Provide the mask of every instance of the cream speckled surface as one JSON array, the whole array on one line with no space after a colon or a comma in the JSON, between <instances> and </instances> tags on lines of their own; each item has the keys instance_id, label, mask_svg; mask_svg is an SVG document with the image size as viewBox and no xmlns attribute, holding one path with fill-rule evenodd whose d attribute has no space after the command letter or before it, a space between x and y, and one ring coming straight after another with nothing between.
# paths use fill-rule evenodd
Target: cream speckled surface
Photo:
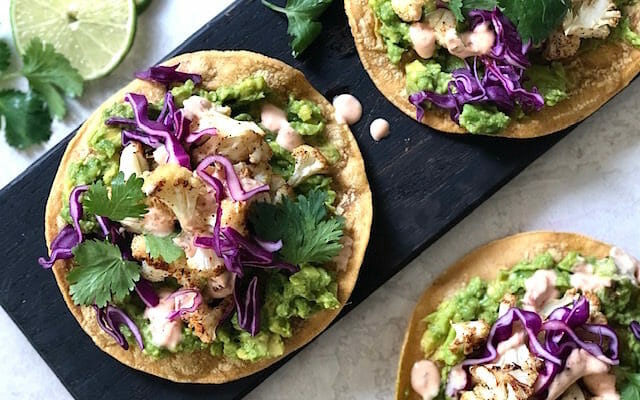
<instances>
[{"instance_id":1,"label":"cream speckled surface","mask_svg":"<svg viewBox=\"0 0 640 400\"><path fill-rule=\"evenodd\" d=\"M536 229L554 229L580 232L622 247L640 257L640 180L637 172L640 165L640 114L640 82L636 82L523 172L421 255L394 278L251 393L247 399L313 400L318 399L387 399L392 398L398 354L407 320L421 292L436 273L476 246L493 239L521 231ZM0 311L0 381L0 397L4 399L69 399L69 395L4 312ZM155 49L139 65L129 57L113 77L92 84L82 106L72 106L71 111L78 122L113 89L140 66L154 61L183 40L214 14L201 15L192 27L173 27L181 32L164 35L162 51ZM154 0L154 5L142 17L150 26L177 11L173 1ZM133 53L144 48L143 38L155 37L151 26L148 32L141 25ZM4 153L0 147L0 159L17 159L12 152ZM0 174L0 187L9 180L4 169ZM56 137L61 138L68 130L61 130ZM208 1L193 1L204 5Z\"/></svg>"}]
</instances>

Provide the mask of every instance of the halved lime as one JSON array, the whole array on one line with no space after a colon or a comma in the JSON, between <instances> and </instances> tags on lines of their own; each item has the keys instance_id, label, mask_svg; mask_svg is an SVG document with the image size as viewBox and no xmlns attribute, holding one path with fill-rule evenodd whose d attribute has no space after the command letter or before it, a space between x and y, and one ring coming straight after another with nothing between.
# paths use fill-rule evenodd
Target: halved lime
<instances>
[{"instance_id":1,"label":"halved lime","mask_svg":"<svg viewBox=\"0 0 640 400\"><path fill-rule=\"evenodd\" d=\"M38 38L53 45L58 52L62 53L79 72L85 80L94 79L105 75L115 68L130 48L134 38L136 23L136 1L129 0L12 0L10 10L11 24L16 47L22 53L31 39Z\"/></svg>"}]
</instances>

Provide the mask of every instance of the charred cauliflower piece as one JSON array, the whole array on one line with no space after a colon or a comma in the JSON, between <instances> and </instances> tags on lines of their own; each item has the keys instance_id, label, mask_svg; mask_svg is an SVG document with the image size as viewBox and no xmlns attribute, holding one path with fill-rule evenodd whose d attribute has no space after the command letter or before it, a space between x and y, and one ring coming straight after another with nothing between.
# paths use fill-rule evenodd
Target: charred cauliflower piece
<instances>
[{"instance_id":1,"label":"charred cauliflower piece","mask_svg":"<svg viewBox=\"0 0 640 400\"><path fill-rule=\"evenodd\" d=\"M145 157L144 150L140 142L133 142L125 146L120 155L119 171L123 172L125 181L134 174L141 178L143 172L149 170L149 165Z\"/></svg>"},{"instance_id":2,"label":"charred cauliflower piece","mask_svg":"<svg viewBox=\"0 0 640 400\"><path fill-rule=\"evenodd\" d=\"M163 237L172 233L175 229L176 216L166 205L157 198L153 197L147 197L145 201L148 209L147 213L140 218L126 218L119 222L130 231L137 233L147 233Z\"/></svg>"},{"instance_id":3,"label":"charred cauliflower piece","mask_svg":"<svg viewBox=\"0 0 640 400\"><path fill-rule=\"evenodd\" d=\"M203 182L187 169L174 164L160 165L146 177L142 189L148 196L157 198L173 212L183 230L194 231L209 231L208 221L215 210L215 202L212 195L208 194Z\"/></svg>"},{"instance_id":4,"label":"charred cauliflower piece","mask_svg":"<svg viewBox=\"0 0 640 400\"><path fill-rule=\"evenodd\" d=\"M572 5L567 14L563 22L564 33L569 36L576 36L580 38L596 38L603 39L609 36L611 29L617 25L621 17L621 12L616 8L616 4L611 0L573 0Z\"/></svg>"},{"instance_id":5,"label":"charred cauliflower piece","mask_svg":"<svg viewBox=\"0 0 640 400\"><path fill-rule=\"evenodd\" d=\"M325 173L328 171L329 165L326 159L318 149L308 145L302 145L295 148L291 153L295 160L294 172L288 181L289 185L294 187L301 183L307 177L317 174Z\"/></svg>"},{"instance_id":6,"label":"charred cauliflower piece","mask_svg":"<svg viewBox=\"0 0 640 400\"><path fill-rule=\"evenodd\" d=\"M406 22L413 22L421 20L423 10L424 0L391 0L392 9L398 17L402 20Z\"/></svg>"},{"instance_id":7,"label":"charred cauliflower piece","mask_svg":"<svg viewBox=\"0 0 640 400\"><path fill-rule=\"evenodd\" d=\"M194 312L186 314L182 318L188 325L192 329L194 334L204 343L210 343L214 341L216 337L216 329L220 322L227 312L228 308L233 306L233 296L228 296L215 307L211 307L205 303L201 304Z\"/></svg>"},{"instance_id":8,"label":"charred cauliflower piece","mask_svg":"<svg viewBox=\"0 0 640 400\"><path fill-rule=\"evenodd\" d=\"M535 390L534 386L538 376L538 371L541 366L541 361L532 356L525 344L509 350L494 364L472 366L469 370L472 377L473 390L462 393L461 399L473 400L478 399L511 400L527 399L531 397Z\"/></svg>"},{"instance_id":9,"label":"charred cauliflower piece","mask_svg":"<svg viewBox=\"0 0 640 400\"><path fill-rule=\"evenodd\" d=\"M563 30L556 30L551 34L546 43L543 53L544 58L548 60L558 60L570 57L576 54L580 46L580 38L572 35L567 36Z\"/></svg>"},{"instance_id":10,"label":"charred cauliflower piece","mask_svg":"<svg viewBox=\"0 0 640 400\"><path fill-rule=\"evenodd\" d=\"M459 353L461 351L466 355L470 354L478 345L484 343L489 334L491 327L485 321L469 321L467 322L454 323L451 325L455 332L455 337L450 346L450 350L454 353Z\"/></svg>"},{"instance_id":11,"label":"charred cauliflower piece","mask_svg":"<svg viewBox=\"0 0 640 400\"><path fill-rule=\"evenodd\" d=\"M250 130L245 130L230 134L220 131L214 136L209 137L206 141L194 149L192 153L195 162L199 162L211 154L219 154L224 156L229 159L234 163L247 161L253 164L268 162L272 155L271 149L267 143L260 134Z\"/></svg>"}]
</instances>

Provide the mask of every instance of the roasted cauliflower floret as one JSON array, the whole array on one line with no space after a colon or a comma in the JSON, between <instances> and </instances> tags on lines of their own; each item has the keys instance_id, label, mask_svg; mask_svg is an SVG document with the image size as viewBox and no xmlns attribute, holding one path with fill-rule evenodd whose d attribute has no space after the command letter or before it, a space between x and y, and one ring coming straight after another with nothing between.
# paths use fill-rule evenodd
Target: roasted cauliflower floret
<instances>
[{"instance_id":1,"label":"roasted cauliflower floret","mask_svg":"<svg viewBox=\"0 0 640 400\"><path fill-rule=\"evenodd\" d=\"M421 20L423 10L424 0L391 0L392 9L400 19L406 22L413 22Z\"/></svg>"},{"instance_id":2,"label":"roasted cauliflower floret","mask_svg":"<svg viewBox=\"0 0 640 400\"><path fill-rule=\"evenodd\" d=\"M198 96L193 96L183 101L185 115L192 120L192 130L197 131L214 127L220 132L227 135L237 135L247 131L255 132L264 136L264 132L255 122L247 121L240 121L232 118L224 113L208 100Z\"/></svg>"},{"instance_id":3,"label":"roasted cauliflower floret","mask_svg":"<svg viewBox=\"0 0 640 400\"><path fill-rule=\"evenodd\" d=\"M572 35L567 36L564 31L559 29L553 32L547 40L543 53L544 58L548 60L558 60L570 57L576 54L580 46L580 37Z\"/></svg>"},{"instance_id":4,"label":"roasted cauliflower floret","mask_svg":"<svg viewBox=\"0 0 640 400\"><path fill-rule=\"evenodd\" d=\"M204 183L189 170L174 164L160 165L146 177L142 188L148 197L154 197L158 199L171 210L176 217L183 230L194 231L209 231L208 223L215 210L215 201L212 195L208 193Z\"/></svg>"},{"instance_id":5,"label":"roasted cauliflower floret","mask_svg":"<svg viewBox=\"0 0 640 400\"><path fill-rule=\"evenodd\" d=\"M531 397L535 391L534 386L538 376L538 371L541 366L541 361L534 357L529 351L525 343L515 348L506 351L495 364L472 366L469 370L472 377L473 388L471 392L463 392L461 399L483 399L508 400L527 399Z\"/></svg>"},{"instance_id":6,"label":"roasted cauliflower floret","mask_svg":"<svg viewBox=\"0 0 640 400\"><path fill-rule=\"evenodd\" d=\"M613 0L573 0L572 6L567 13L562 25L566 35L571 36L576 36L580 38L596 38L603 39L610 35L611 29L617 25L621 17L621 12L617 9Z\"/></svg>"},{"instance_id":7,"label":"roasted cauliflower floret","mask_svg":"<svg viewBox=\"0 0 640 400\"><path fill-rule=\"evenodd\" d=\"M210 343L214 341L216 337L216 328L228 311L229 307L233 307L233 296L228 296L221 303L214 307L211 307L205 303L203 303L192 313L185 314L182 318L188 325L192 329L194 334L204 343Z\"/></svg>"},{"instance_id":8,"label":"roasted cauliflower floret","mask_svg":"<svg viewBox=\"0 0 640 400\"><path fill-rule=\"evenodd\" d=\"M474 349L476 347L484 342L488 336L491 328L485 321L477 320L479 321L473 321L454 323L451 325L455 332L455 337L449 348L454 353L458 353L461 351L466 355L470 354Z\"/></svg>"},{"instance_id":9,"label":"roasted cauliflower floret","mask_svg":"<svg viewBox=\"0 0 640 400\"><path fill-rule=\"evenodd\" d=\"M176 218L173 212L162 202L157 198L148 196L145 200L148 210L141 218L126 218L119 222L130 231L137 233L147 233L163 237L172 233L175 229Z\"/></svg>"},{"instance_id":10,"label":"roasted cauliflower floret","mask_svg":"<svg viewBox=\"0 0 640 400\"><path fill-rule=\"evenodd\" d=\"M229 134L219 131L218 134L210 137L192 151L193 160L198 163L211 154L221 154L235 163L240 162L247 161L253 164L264 163L268 162L272 155L271 149L267 143L260 134L250 130L247 130Z\"/></svg>"},{"instance_id":11,"label":"roasted cauliflower floret","mask_svg":"<svg viewBox=\"0 0 640 400\"><path fill-rule=\"evenodd\" d=\"M307 177L317 174L325 173L328 171L329 165L326 159L318 149L308 145L302 145L295 148L291 153L295 160L294 172L288 181L289 185L294 187L301 183Z\"/></svg>"},{"instance_id":12,"label":"roasted cauliflower floret","mask_svg":"<svg viewBox=\"0 0 640 400\"><path fill-rule=\"evenodd\" d=\"M143 172L149 170L149 165L145 157L143 146L138 142L133 142L125 146L120 155L119 171L123 172L125 180L134 174L141 178Z\"/></svg>"}]
</instances>

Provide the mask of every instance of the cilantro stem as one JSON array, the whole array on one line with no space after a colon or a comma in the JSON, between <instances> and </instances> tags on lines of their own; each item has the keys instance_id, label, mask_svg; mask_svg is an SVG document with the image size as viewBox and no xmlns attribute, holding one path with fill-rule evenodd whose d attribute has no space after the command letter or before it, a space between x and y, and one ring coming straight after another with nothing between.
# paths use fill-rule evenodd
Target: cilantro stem
<instances>
[{"instance_id":1,"label":"cilantro stem","mask_svg":"<svg viewBox=\"0 0 640 400\"><path fill-rule=\"evenodd\" d=\"M22 77L22 74L19 72L17 71L1 75L0 78L0 82L3 82L12 80Z\"/></svg>"},{"instance_id":2,"label":"cilantro stem","mask_svg":"<svg viewBox=\"0 0 640 400\"><path fill-rule=\"evenodd\" d=\"M262 4L268 8L269 8L275 11L286 14L288 13L286 9L282 7L278 6L275 5L265 0L261 0Z\"/></svg>"}]
</instances>

